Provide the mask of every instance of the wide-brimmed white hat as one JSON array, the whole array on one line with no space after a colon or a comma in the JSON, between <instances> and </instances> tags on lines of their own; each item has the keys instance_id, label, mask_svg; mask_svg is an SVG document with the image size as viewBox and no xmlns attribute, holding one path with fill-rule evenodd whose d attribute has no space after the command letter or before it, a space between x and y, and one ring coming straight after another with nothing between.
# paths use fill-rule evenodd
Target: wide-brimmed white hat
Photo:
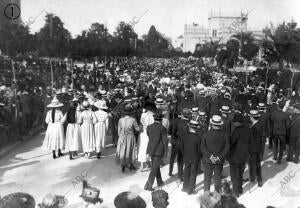
<instances>
[{"instance_id":1,"label":"wide-brimmed white hat","mask_svg":"<svg viewBox=\"0 0 300 208\"><path fill-rule=\"evenodd\" d=\"M50 108L56 108L64 106L62 105L64 104L60 102L57 98L58 97L54 97L49 105L46 106Z\"/></svg>"},{"instance_id":2,"label":"wide-brimmed white hat","mask_svg":"<svg viewBox=\"0 0 300 208\"><path fill-rule=\"evenodd\" d=\"M108 109L108 108L105 101L98 101L94 103L94 106L98 108L99 109L104 109L104 110Z\"/></svg>"},{"instance_id":3,"label":"wide-brimmed white hat","mask_svg":"<svg viewBox=\"0 0 300 208\"><path fill-rule=\"evenodd\" d=\"M248 115L249 117L253 117L256 118L261 116L258 110L250 110L249 114Z\"/></svg>"},{"instance_id":4,"label":"wide-brimmed white hat","mask_svg":"<svg viewBox=\"0 0 300 208\"><path fill-rule=\"evenodd\" d=\"M211 119L210 118L210 123L214 125L219 126L223 124L224 122L222 120L221 116L217 115L213 115Z\"/></svg>"}]
</instances>

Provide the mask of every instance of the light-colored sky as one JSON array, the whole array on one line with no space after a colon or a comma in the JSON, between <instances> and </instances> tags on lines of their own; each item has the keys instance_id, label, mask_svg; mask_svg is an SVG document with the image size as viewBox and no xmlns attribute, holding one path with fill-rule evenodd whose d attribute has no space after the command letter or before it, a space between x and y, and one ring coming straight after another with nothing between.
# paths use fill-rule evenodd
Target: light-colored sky
<instances>
[{"instance_id":1,"label":"light-colored sky","mask_svg":"<svg viewBox=\"0 0 300 208\"><path fill-rule=\"evenodd\" d=\"M148 10L148 11L134 27L139 36L147 33L151 25L155 26L157 30L174 40L178 36L183 33L185 23L197 23L206 26L209 12L213 10L214 12L231 13L239 14L241 10L246 11L253 11L249 14L248 27L255 29L261 29L271 21L276 24L284 21L288 21L293 17L296 22L300 25L300 0L21 0L21 15L24 22L28 21L30 17L35 17L45 10L59 16L65 24L65 27L71 32L73 36L80 34L82 30L88 29L93 22L99 22L107 25L110 33L113 33L118 23L122 20L129 23L135 16L139 17ZM37 32L44 24L45 13L43 12L31 26L31 32Z\"/></svg>"}]
</instances>

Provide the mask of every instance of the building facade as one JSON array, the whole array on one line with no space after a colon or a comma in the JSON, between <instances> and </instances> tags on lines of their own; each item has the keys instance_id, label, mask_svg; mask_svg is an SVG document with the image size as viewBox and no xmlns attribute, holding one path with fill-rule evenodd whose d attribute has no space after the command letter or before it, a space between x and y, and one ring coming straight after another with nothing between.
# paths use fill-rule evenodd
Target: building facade
<instances>
[{"instance_id":1,"label":"building facade","mask_svg":"<svg viewBox=\"0 0 300 208\"><path fill-rule=\"evenodd\" d=\"M202 44L206 42L211 40L226 43L232 35L238 32L244 32L248 31L247 28L247 21L248 19L247 14L242 13L239 15L225 15L220 12L216 13L211 12L209 15L207 27L201 26L197 24L187 25L186 23L184 26L184 39L182 48L183 52L194 52L197 44Z\"/></svg>"}]
</instances>

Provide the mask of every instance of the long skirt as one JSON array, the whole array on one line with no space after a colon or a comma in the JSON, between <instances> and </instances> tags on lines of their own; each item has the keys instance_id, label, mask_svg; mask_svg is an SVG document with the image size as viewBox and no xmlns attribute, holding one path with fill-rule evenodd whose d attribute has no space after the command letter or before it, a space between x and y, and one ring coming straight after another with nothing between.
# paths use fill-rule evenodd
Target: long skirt
<instances>
[{"instance_id":1,"label":"long skirt","mask_svg":"<svg viewBox=\"0 0 300 208\"><path fill-rule=\"evenodd\" d=\"M64 135L63 124L59 122L54 122L56 123L49 123L46 132L45 137L43 142L42 149L51 151L53 150L64 149L64 139L65 139Z\"/></svg>"},{"instance_id":2,"label":"long skirt","mask_svg":"<svg viewBox=\"0 0 300 208\"><path fill-rule=\"evenodd\" d=\"M81 136L80 125L76 123L74 124L68 124L66 132L66 139L65 150L68 151L77 151L81 150L82 146L81 140Z\"/></svg>"},{"instance_id":3,"label":"long skirt","mask_svg":"<svg viewBox=\"0 0 300 208\"><path fill-rule=\"evenodd\" d=\"M84 123L81 125L81 129L82 147L84 152L91 152L95 151L96 144L95 142L94 125L91 123Z\"/></svg>"},{"instance_id":4,"label":"long skirt","mask_svg":"<svg viewBox=\"0 0 300 208\"><path fill-rule=\"evenodd\" d=\"M121 164L122 166L126 166L131 164L134 162L135 158L134 150L135 150L136 143L136 139L134 135L135 134L129 134L125 135L121 134L119 137L117 145L116 155L117 163Z\"/></svg>"},{"instance_id":5,"label":"long skirt","mask_svg":"<svg viewBox=\"0 0 300 208\"><path fill-rule=\"evenodd\" d=\"M101 152L102 149L105 148L106 139L107 133L106 123L104 122L99 122L95 124L95 134L96 146L96 150L97 152Z\"/></svg>"},{"instance_id":6,"label":"long skirt","mask_svg":"<svg viewBox=\"0 0 300 208\"><path fill-rule=\"evenodd\" d=\"M140 134L139 138L138 147L139 145L138 152L138 162L139 162L143 163L147 161L147 156L146 158L147 154L146 153L149 140L149 138L146 132L146 130L145 130Z\"/></svg>"}]
</instances>

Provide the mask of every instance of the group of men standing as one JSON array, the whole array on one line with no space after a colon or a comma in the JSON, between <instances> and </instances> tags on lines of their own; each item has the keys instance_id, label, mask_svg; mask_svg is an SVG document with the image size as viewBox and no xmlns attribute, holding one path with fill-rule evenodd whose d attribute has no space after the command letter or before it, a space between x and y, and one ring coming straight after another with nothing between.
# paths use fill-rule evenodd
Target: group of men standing
<instances>
[{"instance_id":1,"label":"group of men standing","mask_svg":"<svg viewBox=\"0 0 300 208\"><path fill-rule=\"evenodd\" d=\"M183 191L189 194L195 193L196 179L198 174L201 174L204 170L204 191L209 191L213 175L214 177L215 190L220 192L223 168L225 163L229 162L231 180L233 187L234 195L239 196L243 193L243 176L247 163L249 168L250 182L254 185L256 181L260 188L263 184L261 161L264 157L265 146L267 139L269 144L269 148L273 150L273 159L277 164L281 164L287 142L289 144L287 160L297 163L299 162L300 141L300 117L298 113L291 115L284 111L285 100L274 97L272 105L266 105L266 96L259 88L255 93L247 94L242 91L237 92L235 101L231 99L233 93L225 90L213 99L205 95L205 91L199 91L200 96L193 96L187 97L191 91L188 87L179 92L179 97L173 96L173 100L169 104L169 111L170 127L166 132L161 123L161 117L158 111L154 124L148 127L149 144L147 153L151 156L152 163L152 167L149 178L145 186L145 190L151 190L155 176L159 187L164 184L159 170L162 159L168 150L167 131L171 136L171 150L169 172L169 176L173 177L173 170L175 159L177 156L178 174L178 179L183 182ZM194 106L189 109L185 106Z\"/></svg>"}]
</instances>

